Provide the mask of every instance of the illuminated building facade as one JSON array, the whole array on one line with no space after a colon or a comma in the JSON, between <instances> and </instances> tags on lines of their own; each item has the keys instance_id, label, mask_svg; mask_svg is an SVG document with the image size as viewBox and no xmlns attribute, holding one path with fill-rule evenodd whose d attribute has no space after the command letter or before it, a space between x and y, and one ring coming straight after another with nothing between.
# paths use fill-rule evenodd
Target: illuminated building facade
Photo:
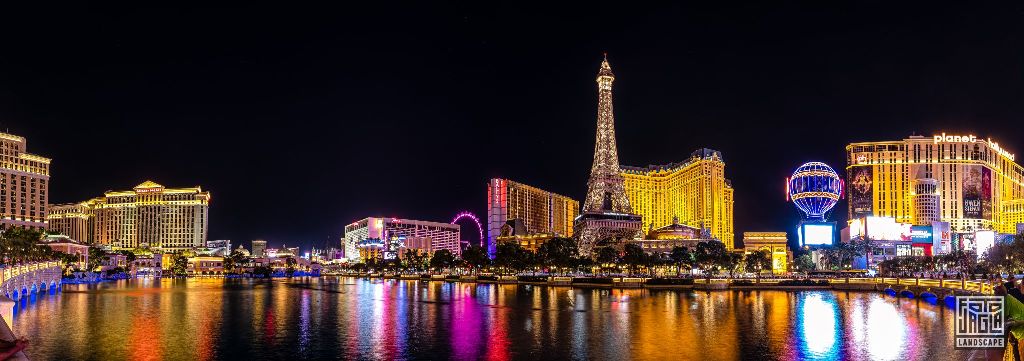
<instances>
[{"instance_id":1,"label":"illuminated building facade","mask_svg":"<svg viewBox=\"0 0 1024 361\"><path fill-rule=\"evenodd\" d=\"M626 194L634 212L642 216L644 224L648 226L659 227L673 224L673 219L679 219L681 224L693 227L710 229L712 236L722 241L731 250L734 246L733 212L734 192L729 180L725 178L724 163L721 153L710 149L701 149L692 153L690 159L684 162L644 167L621 167L621 174L624 180Z\"/></svg>"},{"instance_id":2,"label":"illuminated building facade","mask_svg":"<svg viewBox=\"0 0 1024 361\"><path fill-rule=\"evenodd\" d=\"M573 222L578 213L579 203L571 198L505 179L495 178L488 183L487 249L489 254L493 257L498 239L502 234L502 228L511 220L518 220L523 228L516 234L520 236L544 234L554 236L571 237L573 233Z\"/></svg>"},{"instance_id":3,"label":"illuminated building facade","mask_svg":"<svg viewBox=\"0 0 1024 361\"><path fill-rule=\"evenodd\" d=\"M45 229L47 225L46 220L48 201L49 171L50 159L27 153L26 138L4 133L0 133L0 228L20 227L32 229Z\"/></svg>"},{"instance_id":4,"label":"illuminated building facade","mask_svg":"<svg viewBox=\"0 0 1024 361\"><path fill-rule=\"evenodd\" d=\"M535 253L544 243L556 237L551 234L540 234L518 235L503 235L496 236L496 243L500 244L507 242L513 242L518 244L525 249Z\"/></svg>"},{"instance_id":5,"label":"illuminated building facade","mask_svg":"<svg viewBox=\"0 0 1024 361\"><path fill-rule=\"evenodd\" d=\"M743 238L744 252L748 253L756 251L766 251L771 258L772 264L772 273L777 274L786 273L792 261L792 253L789 249L787 243L787 232L743 232Z\"/></svg>"},{"instance_id":6,"label":"illuminated building facade","mask_svg":"<svg viewBox=\"0 0 1024 361\"><path fill-rule=\"evenodd\" d=\"M52 232L57 232L77 241L84 242L91 242L93 239L93 226L89 202L78 203L50 205L48 215L47 213L48 229Z\"/></svg>"},{"instance_id":7,"label":"illuminated building facade","mask_svg":"<svg viewBox=\"0 0 1024 361\"><path fill-rule=\"evenodd\" d=\"M82 232L81 219L86 219L86 243L108 246L114 249L131 249L143 247L155 248L167 251L175 251L204 246L208 231L208 209L211 195L199 187L187 188L167 188L151 181L147 181L128 191L108 191L101 197L77 204L59 206L60 211L48 217L56 221L50 230L68 235Z\"/></svg>"},{"instance_id":8,"label":"illuminated building facade","mask_svg":"<svg viewBox=\"0 0 1024 361\"><path fill-rule=\"evenodd\" d=\"M913 223L916 225L930 225L934 222L940 221L941 217L941 197L938 188L938 180L929 178L922 178L914 180L914 189L913 198L914 208Z\"/></svg>"},{"instance_id":9,"label":"illuminated building facade","mask_svg":"<svg viewBox=\"0 0 1024 361\"><path fill-rule=\"evenodd\" d=\"M65 235L46 235L44 239L36 245L46 246L50 247L54 251L70 255L76 256L77 261L73 263L73 267L83 271L87 269L89 253L89 246L73 239Z\"/></svg>"},{"instance_id":10,"label":"illuminated building facade","mask_svg":"<svg viewBox=\"0 0 1024 361\"><path fill-rule=\"evenodd\" d=\"M447 249L455 255L461 255L460 236L460 226L454 224L393 218L369 217L350 224L345 227L344 245L346 258L351 261L361 261L379 255L388 258L396 257L406 249L417 249L429 254L442 249Z\"/></svg>"},{"instance_id":11,"label":"illuminated building facade","mask_svg":"<svg viewBox=\"0 0 1024 361\"><path fill-rule=\"evenodd\" d=\"M676 247L684 247L690 250L691 252L695 250L697 243L713 239L707 229L702 229L685 225L679 223L678 218L675 218L671 224L656 228L652 227L648 232L645 238L640 240L633 240L628 242L640 246L646 253L653 254L663 253L668 254Z\"/></svg>"},{"instance_id":12,"label":"illuminated building facade","mask_svg":"<svg viewBox=\"0 0 1024 361\"><path fill-rule=\"evenodd\" d=\"M252 240L252 256L257 258L261 258L266 256L267 242L264 240Z\"/></svg>"},{"instance_id":13,"label":"illuminated building facade","mask_svg":"<svg viewBox=\"0 0 1024 361\"><path fill-rule=\"evenodd\" d=\"M932 137L912 136L904 140L894 141L851 143L846 147L847 161L849 219L871 216L890 217L901 223L924 224L915 220L915 216L932 216L916 210L918 179L935 179L939 204L935 211L939 221L950 223L954 233L968 233L979 230L991 230L1002 233L1013 233L1017 223L1024 222L1024 170L1015 160L1016 156L989 139L982 139L972 135L948 135L943 133Z\"/></svg>"}]
</instances>

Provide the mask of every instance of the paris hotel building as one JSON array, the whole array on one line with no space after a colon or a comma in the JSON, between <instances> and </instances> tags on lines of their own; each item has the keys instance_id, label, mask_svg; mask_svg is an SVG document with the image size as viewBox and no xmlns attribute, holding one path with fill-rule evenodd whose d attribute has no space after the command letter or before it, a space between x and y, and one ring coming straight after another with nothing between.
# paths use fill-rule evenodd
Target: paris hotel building
<instances>
[{"instance_id":1,"label":"paris hotel building","mask_svg":"<svg viewBox=\"0 0 1024 361\"><path fill-rule=\"evenodd\" d=\"M166 251L175 251L204 246L207 237L210 194L199 187L181 188L167 188L149 180L127 191L108 191L103 196L79 203L52 205L48 218L50 231L59 232L77 240L92 244L107 245L114 249L132 249L140 247L151 247Z\"/></svg>"},{"instance_id":2,"label":"paris hotel building","mask_svg":"<svg viewBox=\"0 0 1024 361\"><path fill-rule=\"evenodd\" d=\"M993 230L1000 233L1015 233L1017 224L1024 223L1024 169L1015 160L1015 155L994 141L969 134L951 134L942 133L931 136L912 135L904 140L854 143L847 145L847 190L850 219L871 216L893 217L898 222L927 225L931 221L949 222L954 233L981 230Z\"/></svg>"},{"instance_id":3,"label":"paris hotel building","mask_svg":"<svg viewBox=\"0 0 1024 361\"><path fill-rule=\"evenodd\" d=\"M721 152L711 149L700 149L693 152L687 161L663 165L653 165L646 167L621 167L621 173L624 179L624 188L634 213L642 216L645 226L655 229L673 224L674 218L678 218L679 224L692 227L709 229L713 237L722 241L730 249L734 248L733 212L734 200L734 192L730 181L726 179L724 169L725 165Z\"/></svg>"},{"instance_id":4,"label":"paris hotel building","mask_svg":"<svg viewBox=\"0 0 1024 361\"><path fill-rule=\"evenodd\" d=\"M49 171L50 159L27 153L26 138L4 133L0 133L0 228L19 227L33 229L45 229L48 199Z\"/></svg>"}]
</instances>

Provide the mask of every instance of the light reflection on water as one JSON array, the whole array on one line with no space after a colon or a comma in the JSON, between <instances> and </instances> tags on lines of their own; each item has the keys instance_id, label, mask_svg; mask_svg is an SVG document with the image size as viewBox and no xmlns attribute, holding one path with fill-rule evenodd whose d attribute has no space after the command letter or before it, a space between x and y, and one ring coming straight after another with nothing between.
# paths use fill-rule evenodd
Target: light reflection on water
<instances>
[{"instance_id":1,"label":"light reflection on water","mask_svg":"<svg viewBox=\"0 0 1024 361\"><path fill-rule=\"evenodd\" d=\"M28 353L33 360L62 359L204 360L321 359L455 359L459 360L634 359L752 360L837 359L874 360L962 359L967 355L952 351L952 310L924 301L892 298L878 293L750 291L712 292L580 289L553 287L361 279L324 277L319 279L231 280L212 279L119 281L90 285L66 285L64 293L40 296L16 310L15 331L32 341Z\"/></svg>"}]
</instances>

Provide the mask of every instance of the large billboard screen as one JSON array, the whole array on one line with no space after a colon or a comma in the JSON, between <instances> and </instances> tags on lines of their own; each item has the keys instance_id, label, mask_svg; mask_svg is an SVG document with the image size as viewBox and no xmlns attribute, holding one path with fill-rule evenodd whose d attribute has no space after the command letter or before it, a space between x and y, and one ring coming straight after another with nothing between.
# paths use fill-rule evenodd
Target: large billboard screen
<instances>
[{"instance_id":1,"label":"large billboard screen","mask_svg":"<svg viewBox=\"0 0 1024 361\"><path fill-rule=\"evenodd\" d=\"M992 220L992 203L991 172L989 168L979 165L968 165L963 167L965 171L962 183L963 218Z\"/></svg>"},{"instance_id":2,"label":"large billboard screen","mask_svg":"<svg viewBox=\"0 0 1024 361\"><path fill-rule=\"evenodd\" d=\"M982 214L982 219L988 220L992 220L992 177L991 170L986 167L982 167L982 182L981 186Z\"/></svg>"},{"instance_id":3,"label":"large billboard screen","mask_svg":"<svg viewBox=\"0 0 1024 361\"><path fill-rule=\"evenodd\" d=\"M835 225L831 223L805 223L800 225L799 235L801 246L830 246L834 243L835 235Z\"/></svg>"},{"instance_id":4,"label":"large billboard screen","mask_svg":"<svg viewBox=\"0 0 1024 361\"><path fill-rule=\"evenodd\" d=\"M866 217L864 222L866 238L872 240L897 241L908 241L912 240L912 229L910 224L906 223L897 223L894 218L888 217Z\"/></svg>"},{"instance_id":5,"label":"large billboard screen","mask_svg":"<svg viewBox=\"0 0 1024 361\"><path fill-rule=\"evenodd\" d=\"M985 255L988 250L994 246L995 242L995 233L992 231L979 231L975 233L975 249L977 256L979 260Z\"/></svg>"},{"instance_id":6,"label":"large billboard screen","mask_svg":"<svg viewBox=\"0 0 1024 361\"><path fill-rule=\"evenodd\" d=\"M934 239L932 231L932 226L911 226L911 239L914 244L934 244Z\"/></svg>"},{"instance_id":7,"label":"large billboard screen","mask_svg":"<svg viewBox=\"0 0 1024 361\"><path fill-rule=\"evenodd\" d=\"M859 166L850 168L848 184L849 199L851 218L858 218L873 215L873 171L871 166Z\"/></svg>"}]
</instances>

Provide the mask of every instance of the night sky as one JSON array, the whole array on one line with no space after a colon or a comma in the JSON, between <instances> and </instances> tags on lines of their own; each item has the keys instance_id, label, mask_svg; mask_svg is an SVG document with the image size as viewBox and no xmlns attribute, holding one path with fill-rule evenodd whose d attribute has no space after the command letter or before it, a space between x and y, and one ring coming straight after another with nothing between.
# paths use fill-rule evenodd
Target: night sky
<instances>
[{"instance_id":1,"label":"night sky","mask_svg":"<svg viewBox=\"0 0 1024 361\"><path fill-rule=\"evenodd\" d=\"M0 128L28 138L29 152L52 158L51 203L76 202L151 180L169 187L200 185L212 193L210 239L229 239L249 246L250 239L265 238L273 245L336 246L345 224L374 214L445 222L467 209L485 218L486 181L501 176L582 200L592 159L597 107L595 75L605 50L615 73L615 111L620 162L636 166L682 161L698 147L722 150L736 194L736 232L791 230L800 215L785 199L783 179L802 162L821 159L845 174L844 147L850 141L900 140L913 133L957 132L989 137L1024 158L1024 4L859 3L843 5L827 2L744 5L684 5L628 9L627 3L517 7L481 2L428 6L387 3L380 8L92 8L0 9ZM846 202L841 202L832 219L846 220Z\"/></svg>"}]
</instances>

